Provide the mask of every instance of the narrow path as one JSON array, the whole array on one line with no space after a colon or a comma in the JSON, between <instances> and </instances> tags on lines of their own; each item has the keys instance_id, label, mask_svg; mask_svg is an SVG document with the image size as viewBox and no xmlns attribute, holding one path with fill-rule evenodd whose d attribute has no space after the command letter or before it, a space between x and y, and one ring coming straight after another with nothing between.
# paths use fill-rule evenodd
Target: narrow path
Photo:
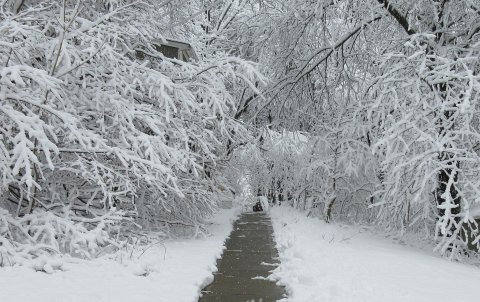
<instances>
[{"instance_id":1,"label":"narrow path","mask_svg":"<svg viewBox=\"0 0 480 302\"><path fill-rule=\"evenodd\" d=\"M215 275L214 281L202 291L203 296L198 302L274 302L284 297L284 289L269 281L262 279L270 274L269 271L273 269L272 264L276 263L277 253L273 238L273 230L270 219L268 216L261 212L259 213L245 213L236 222L229 238L226 243L226 248L221 259L217 262L218 271Z\"/></svg>"}]
</instances>

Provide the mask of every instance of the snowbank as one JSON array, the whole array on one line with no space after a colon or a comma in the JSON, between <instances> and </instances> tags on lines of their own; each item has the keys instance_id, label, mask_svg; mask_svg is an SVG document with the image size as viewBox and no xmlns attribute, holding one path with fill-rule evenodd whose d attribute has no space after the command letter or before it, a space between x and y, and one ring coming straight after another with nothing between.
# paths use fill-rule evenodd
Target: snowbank
<instances>
[{"instance_id":1,"label":"snowbank","mask_svg":"<svg viewBox=\"0 0 480 302\"><path fill-rule=\"evenodd\" d=\"M263 196L259 196L257 197L259 201L261 204L262 208L264 212L268 212L269 210L269 202L267 197Z\"/></svg>"},{"instance_id":2,"label":"snowbank","mask_svg":"<svg viewBox=\"0 0 480 302\"><path fill-rule=\"evenodd\" d=\"M37 272L25 267L12 267L0 268L0 301L19 302L124 302L192 302L197 301L201 288L213 278L212 272L216 271L216 259L222 255L224 241L231 231L232 227L232 222L238 211L234 209L220 211L212 220L212 224L208 228L212 235L207 238L191 240L178 240L166 241L164 245L154 246L145 250L138 260L133 262L129 260L123 261L123 265L116 261L104 259L97 259L93 261L77 261L77 263L67 263L63 265L64 271L48 274L41 272Z\"/></svg>"},{"instance_id":3,"label":"snowbank","mask_svg":"<svg viewBox=\"0 0 480 302\"><path fill-rule=\"evenodd\" d=\"M374 234L370 231L332 224L327 224L315 218L308 218L291 208L283 207L274 207L270 209L281 264L273 273L271 277L286 285L289 292L289 302L413 302L471 302L480 301L478 290L478 282L480 278L480 270L472 266L447 261L422 250L393 242L389 239Z\"/></svg>"}]
</instances>

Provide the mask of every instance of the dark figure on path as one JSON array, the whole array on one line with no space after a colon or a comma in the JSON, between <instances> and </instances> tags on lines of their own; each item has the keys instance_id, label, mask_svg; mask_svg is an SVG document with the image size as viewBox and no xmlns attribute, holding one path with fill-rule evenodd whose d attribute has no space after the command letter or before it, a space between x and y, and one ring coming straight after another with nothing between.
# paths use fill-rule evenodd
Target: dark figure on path
<instances>
[{"instance_id":1,"label":"dark figure on path","mask_svg":"<svg viewBox=\"0 0 480 302\"><path fill-rule=\"evenodd\" d=\"M255 212L259 212L264 210L263 209L260 201L258 201L253 207L253 211Z\"/></svg>"}]
</instances>

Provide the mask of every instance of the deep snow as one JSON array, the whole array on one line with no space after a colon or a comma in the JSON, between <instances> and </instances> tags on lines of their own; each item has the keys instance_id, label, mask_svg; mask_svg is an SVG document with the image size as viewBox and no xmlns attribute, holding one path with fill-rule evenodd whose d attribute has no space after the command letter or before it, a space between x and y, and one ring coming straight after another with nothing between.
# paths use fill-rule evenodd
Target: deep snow
<instances>
[{"instance_id":1,"label":"deep snow","mask_svg":"<svg viewBox=\"0 0 480 302\"><path fill-rule=\"evenodd\" d=\"M287 287L289 294L289 302L437 302L473 302L480 301L479 291L480 269L474 266L453 262L440 258L431 252L393 242L392 240L368 230L334 224L327 224L317 218L307 218L304 214L287 207L272 207L270 211L281 262L280 266L276 268L271 277Z\"/></svg>"},{"instance_id":2,"label":"deep snow","mask_svg":"<svg viewBox=\"0 0 480 302\"><path fill-rule=\"evenodd\" d=\"M212 236L205 238L185 240L168 240L164 242L164 246L160 245L148 248L142 255L134 256L136 260L124 259L122 264L117 261L105 259L98 259L91 261L68 261L63 264L64 271L58 271L52 274L37 272L30 268L24 267L8 267L0 269L0 301L17 302L128 302L192 302L197 301L200 291L213 277L212 272L216 270L216 259L221 256L225 239L231 231L234 218L238 213L238 209L220 210L220 212L212 219L208 229Z\"/></svg>"}]
</instances>

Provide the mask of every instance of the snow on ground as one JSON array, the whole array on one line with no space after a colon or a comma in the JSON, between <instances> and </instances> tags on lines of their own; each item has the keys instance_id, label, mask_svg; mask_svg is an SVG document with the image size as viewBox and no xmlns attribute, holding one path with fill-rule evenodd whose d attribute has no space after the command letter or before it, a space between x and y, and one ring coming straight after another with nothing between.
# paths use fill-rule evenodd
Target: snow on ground
<instances>
[{"instance_id":1,"label":"snow on ground","mask_svg":"<svg viewBox=\"0 0 480 302\"><path fill-rule=\"evenodd\" d=\"M290 296L288 302L438 302L471 302L480 301L479 291L480 269L475 267L442 259L429 252L395 243L384 237L367 230L333 224L327 224L317 218L306 218L304 214L287 207L275 207L270 210L281 263L270 276L286 286Z\"/></svg>"},{"instance_id":2,"label":"snow on ground","mask_svg":"<svg viewBox=\"0 0 480 302\"><path fill-rule=\"evenodd\" d=\"M164 247L160 245L149 248L135 261L125 260L123 265L117 261L105 259L98 259L91 261L78 261L74 263L68 262L63 265L64 270L49 274L38 272L26 267L14 267L0 268L0 301L17 302L117 302L192 302L197 301L201 288L213 279L212 272L216 271L216 261L222 254L224 241L231 231L234 218L238 213L237 209L222 210L212 219L208 229L212 235L206 238L185 240L172 240L164 242ZM148 271L146 276L140 275Z\"/></svg>"}]
</instances>

